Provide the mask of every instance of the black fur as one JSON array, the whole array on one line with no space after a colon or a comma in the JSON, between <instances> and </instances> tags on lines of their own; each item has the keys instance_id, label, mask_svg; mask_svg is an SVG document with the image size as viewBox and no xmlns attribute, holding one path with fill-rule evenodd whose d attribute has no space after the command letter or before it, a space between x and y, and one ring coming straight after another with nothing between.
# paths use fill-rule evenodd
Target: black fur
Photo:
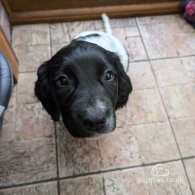
<instances>
[{"instance_id":1,"label":"black fur","mask_svg":"<svg viewBox=\"0 0 195 195\"><path fill-rule=\"evenodd\" d=\"M42 103L44 107L51 116L54 121L58 121L60 116L61 115L65 124L72 135L76 137L85 137L92 136L98 132L102 133L110 131L115 128L115 110L124 106L128 102L128 97L132 90L132 86L129 78L125 72L118 56L114 53L108 51L95 44L89 43L88 42L75 40L73 41L67 46L58 51L51 59L40 66L38 70L38 78L35 84L35 93L36 95ZM86 119L86 115L90 115L86 111L86 109L93 107L94 103L98 99L103 105L105 104L107 108L104 113L97 110L94 112L97 118L103 115L106 117L112 117L114 119L114 123L111 129L104 127L101 131L94 127L94 132L86 128L83 124L84 119ZM58 88L59 78L64 75L67 76L69 84L67 86ZM106 69L110 71L115 75L112 81L105 81L104 77Z\"/></svg>"}]
</instances>

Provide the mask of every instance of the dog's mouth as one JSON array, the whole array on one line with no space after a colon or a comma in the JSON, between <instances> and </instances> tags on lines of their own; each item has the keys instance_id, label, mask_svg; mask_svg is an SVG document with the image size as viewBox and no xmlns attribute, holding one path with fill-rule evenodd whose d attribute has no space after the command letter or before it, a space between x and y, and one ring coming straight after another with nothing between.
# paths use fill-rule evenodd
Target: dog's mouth
<instances>
[{"instance_id":1,"label":"dog's mouth","mask_svg":"<svg viewBox=\"0 0 195 195\"><path fill-rule=\"evenodd\" d=\"M116 126L116 119L115 112L113 111L109 113L104 120L96 120L95 122L90 120L84 122L78 119L78 117L74 118L74 113L69 115L69 117L63 117L63 120L69 132L73 137L80 138L93 138L98 137L111 132L114 131L114 130Z\"/></svg>"}]
</instances>

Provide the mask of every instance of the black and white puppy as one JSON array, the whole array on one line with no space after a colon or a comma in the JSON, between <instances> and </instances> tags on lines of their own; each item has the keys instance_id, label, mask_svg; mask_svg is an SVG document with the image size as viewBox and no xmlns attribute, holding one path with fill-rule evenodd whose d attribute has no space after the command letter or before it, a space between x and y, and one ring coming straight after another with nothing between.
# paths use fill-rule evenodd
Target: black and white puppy
<instances>
[{"instance_id":1,"label":"black and white puppy","mask_svg":"<svg viewBox=\"0 0 195 195\"><path fill-rule=\"evenodd\" d=\"M61 116L68 130L72 136L80 138L85 137L92 137L104 133L109 133L115 129L116 123L115 110L125 105L128 101L128 97L132 90L132 86L129 78L126 73L128 66L128 56L126 50L118 40L111 35L111 30L107 16L103 13L102 17L105 25L106 33L97 31L89 32L83 32L75 37L70 44L64 47L60 50L49 60L41 65L38 70L38 79L35 84L35 93L43 105L54 121L58 121Z\"/></svg>"}]
</instances>

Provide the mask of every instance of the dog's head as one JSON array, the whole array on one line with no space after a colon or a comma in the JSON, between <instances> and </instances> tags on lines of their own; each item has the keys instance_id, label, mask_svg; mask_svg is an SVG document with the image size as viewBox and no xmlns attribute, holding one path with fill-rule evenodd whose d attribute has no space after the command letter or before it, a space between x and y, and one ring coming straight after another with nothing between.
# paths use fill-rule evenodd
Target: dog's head
<instances>
[{"instance_id":1,"label":"dog's head","mask_svg":"<svg viewBox=\"0 0 195 195\"><path fill-rule=\"evenodd\" d=\"M72 41L69 45L63 48L54 55L51 59L40 66L38 70L38 79L35 84L35 93L43 105L54 121L58 121L61 115L66 126L71 135L75 137L91 137L98 134L110 132L114 130L116 125L115 114L115 110L125 105L132 88L130 80L123 68L118 56L114 53L108 51L97 45L83 41Z\"/></svg>"}]
</instances>

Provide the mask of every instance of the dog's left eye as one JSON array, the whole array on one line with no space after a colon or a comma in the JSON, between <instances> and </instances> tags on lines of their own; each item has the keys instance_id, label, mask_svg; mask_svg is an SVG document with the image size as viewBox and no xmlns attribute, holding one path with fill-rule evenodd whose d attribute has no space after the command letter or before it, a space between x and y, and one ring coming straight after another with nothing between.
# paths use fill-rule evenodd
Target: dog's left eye
<instances>
[{"instance_id":1,"label":"dog's left eye","mask_svg":"<svg viewBox=\"0 0 195 195\"><path fill-rule=\"evenodd\" d=\"M63 87L70 84L69 83L69 82L67 77L63 76L61 76L58 80L56 84L58 88Z\"/></svg>"},{"instance_id":2,"label":"dog's left eye","mask_svg":"<svg viewBox=\"0 0 195 195\"><path fill-rule=\"evenodd\" d=\"M115 75L110 71L107 71L105 74L105 80L109 81L113 80Z\"/></svg>"}]
</instances>

